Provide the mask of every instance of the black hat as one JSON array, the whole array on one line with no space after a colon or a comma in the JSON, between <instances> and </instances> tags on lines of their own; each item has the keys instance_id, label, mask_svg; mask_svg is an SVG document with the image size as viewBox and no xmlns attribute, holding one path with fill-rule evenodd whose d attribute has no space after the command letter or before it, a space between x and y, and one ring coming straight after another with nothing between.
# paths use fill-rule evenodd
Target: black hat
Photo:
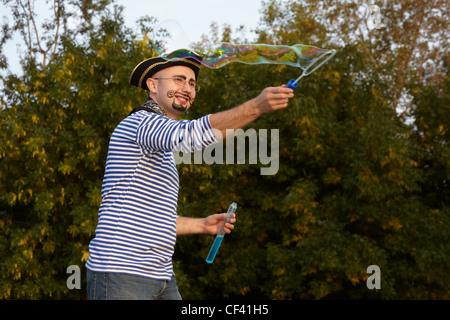
<instances>
[{"instance_id":1,"label":"black hat","mask_svg":"<svg viewBox=\"0 0 450 320\"><path fill-rule=\"evenodd\" d=\"M146 80L159 71L169 67L178 66L184 66L188 67L194 71L197 80L199 72L200 71L202 56L194 52L186 50L177 50L163 57L155 57L147 59L137 65L131 74L129 82L133 85L148 91Z\"/></svg>"}]
</instances>

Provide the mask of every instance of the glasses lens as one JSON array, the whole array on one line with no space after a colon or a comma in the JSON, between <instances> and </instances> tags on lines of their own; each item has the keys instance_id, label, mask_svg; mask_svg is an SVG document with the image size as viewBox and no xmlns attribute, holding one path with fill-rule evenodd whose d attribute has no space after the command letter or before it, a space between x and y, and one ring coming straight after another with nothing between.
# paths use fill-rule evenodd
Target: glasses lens
<instances>
[{"instance_id":1,"label":"glasses lens","mask_svg":"<svg viewBox=\"0 0 450 320\"><path fill-rule=\"evenodd\" d=\"M183 86L185 84L185 80L179 77L173 77L173 80L176 85Z\"/></svg>"},{"instance_id":2,"label":"glasses lens","mask_svg":"<svg viewBox=\"0 0 450 320\"><path fill-rule=\"evenodd\" d=\"M197 92L200 90L200 86L195 83L197 82L193 81L188 81L180 77L174 77L172 78L175 84L180 86L184 86L186 83L187 82L189 83L189 87L193 90Z\"/></svg>"},{"instance_id":3,"label":"glasses lens","mask_svg":"<svg viewBox=\"0 0 450 320\"><path fill-rule=\"evenodd\" d=\"M195 90L196 88L196 83L193 81L189 81L189 85L192 90Z\"/></svg>"}]
</instances>

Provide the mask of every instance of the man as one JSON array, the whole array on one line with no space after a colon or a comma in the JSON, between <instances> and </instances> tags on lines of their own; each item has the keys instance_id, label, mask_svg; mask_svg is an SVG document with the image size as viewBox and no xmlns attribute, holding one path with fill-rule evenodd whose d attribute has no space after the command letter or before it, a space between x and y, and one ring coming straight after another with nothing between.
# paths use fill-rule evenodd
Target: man
<instances>
[{"instance_id":1,"label":"man","mask_svg":"<svg viewBox=\"0 0 450 320\"><path fill-rule=\"evenodd\" d=\"M173 272L172 259L177 235L196 234L216 234L223 229L229 234L234 227L235 217L228 223L224 224L226 213L209 215L205 218L192 218L177 216L178 185L179 181L173 154L174 150L189 152L204 148L225 136L226 129L238 129L253 121L262 114L285 108L289 98L293 98L293 91L284 87L266 88L255 98L235 108L190 121L176 119L191 107L199 87L196 83L201 64L201 56L166 60L160 57L147 59L139 64L133 71L130 78L131 84L149 91L149 98L142 106L137 108L117 126L111 137L102 188L102 201L99 211L99 219L95 237L89 245L90 255L86 265L88 272L88 296L92 299L181 299Z\"/></svg>"}]
</instances>

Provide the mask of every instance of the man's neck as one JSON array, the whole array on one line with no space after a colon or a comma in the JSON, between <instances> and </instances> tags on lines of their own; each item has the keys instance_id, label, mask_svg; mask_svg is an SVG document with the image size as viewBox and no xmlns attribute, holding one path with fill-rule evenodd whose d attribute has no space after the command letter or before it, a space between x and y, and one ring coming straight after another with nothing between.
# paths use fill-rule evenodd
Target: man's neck
<instances>
[{"instance_id":1,"label":"man's neck","mask_svg":"<svg viewBox=\"0 0 450 320\"><path fill-rule=\"evenodd\" d=\"M150 94L150 96L149 96L153 101L157 103L160 108L163 109L166 114L166 115L168 118L176 120L181 114L178 115L173 113L173 110L168 110L160 103L158 101L155 97Z\"/></svg>"}]
</instances>

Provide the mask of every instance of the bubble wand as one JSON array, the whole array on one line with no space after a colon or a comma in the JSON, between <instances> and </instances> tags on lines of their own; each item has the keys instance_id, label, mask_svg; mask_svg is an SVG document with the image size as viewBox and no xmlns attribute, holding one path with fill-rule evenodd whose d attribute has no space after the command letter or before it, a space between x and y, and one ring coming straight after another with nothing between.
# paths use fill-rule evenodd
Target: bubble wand
<instances>
[{"instance_id":1,"label":"bubble wand","mask_svg":"<svg viewBox=\"0 0 450 320\"><path fill-rule=\"evenodd\" d=\"M311 63L307 68L303 69L303 71L301 75L296 79L291 79L286 86L288 88L294 89L298 87L298 82L304 77L314 72L315 71L335 55L336 51L335 49L332 49L320 56L311 62ZM317 62L320 62L315 68L310 71L306 71Z\"/></svg>"},{"instance_id":2,"label":"bubble wand","mask_svg":"<svg viewBox=\"0 0 450 320\"><path fill-rule=\"evenodd\" d=\"M236 212L237 206L238 205L234 202L229 206L223 226L222 230L218 233L212 245L209 253L206 259L206 262L210 264L213 262L219 248L225 235L225 230L224 232L225 224L230 222L232 215Z\"/></svg>"}]
</instances>

